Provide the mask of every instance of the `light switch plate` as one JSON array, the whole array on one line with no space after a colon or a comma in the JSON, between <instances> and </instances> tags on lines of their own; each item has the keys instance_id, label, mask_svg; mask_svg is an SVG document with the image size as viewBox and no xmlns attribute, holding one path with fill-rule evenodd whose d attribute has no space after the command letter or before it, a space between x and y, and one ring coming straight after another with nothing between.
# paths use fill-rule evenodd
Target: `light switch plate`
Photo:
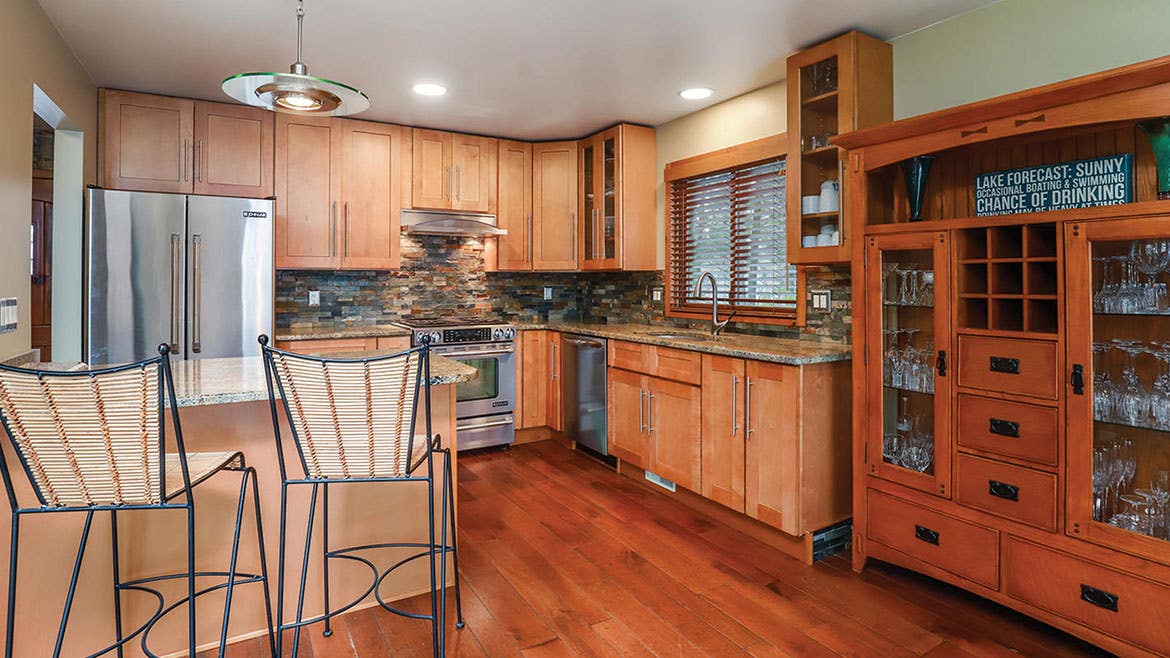
<instances>
[{"instance_id":1,"label":"light switch plate","mask_svg":"<svg viewBox=\"0 0 1170 658\"><path fill-rule=\"evenodd\" d=\"M659 302L663 301L663 290L660 288L654 288L652 291L652 301Z\"/></svg>"},{"instance_id":2,"label":"light switch plate","mask_svg":"<svg viewBox=\"0 0 1170 658\"><path fill-rule=\"evenodd\" d=\"M0 333L8 333L17 331L17 299L10 297L0 299Z\"/></svg>"},{"instance_id":3,"label":"light switch plate","mask_svg":"<svg viewBox=\"0 0 1170 658\"><path fill-rule=\"evenodd\" d=\"M827 290L820 290L816 291L811 291L812 306L813 310L828 312L831 304L831 291Z\"/></svg>"},{"instance_id":4,"label":"light switch plate","mask_svg":"<svg viewBox=\"0 0 1170 658\"><path fill-rule=\"evenodd\" d=\"M543 299L546 301L551 301L553 298L553 287L543 287Z\"/></svg>"},{"instance_id":5,"label":"light switch plate","mask_svg":"<svg viewBox=\"0 0 1170 658\"><path fill-rule=\"evenodd\" d=\"M311 307L315 307L320 306L320 291L316 290L309 290L308 293L308 305Z\"/></svg>"}]
</instances>

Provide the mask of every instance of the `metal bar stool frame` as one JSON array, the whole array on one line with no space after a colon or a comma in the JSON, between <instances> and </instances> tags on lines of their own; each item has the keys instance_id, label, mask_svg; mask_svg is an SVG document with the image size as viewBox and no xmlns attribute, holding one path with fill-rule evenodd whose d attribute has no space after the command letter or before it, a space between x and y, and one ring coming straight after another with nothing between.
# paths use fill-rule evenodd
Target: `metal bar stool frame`
<instances>
[{"instance_id":1,"label":"metal bar stool frame","mask_svg":"<svg viewBox=\"0 0 1170 658\"><path fill-rule=\"evenodd\" d=\"M298 655L301 627L324 621L324 637L332 636L331 619L352 609L373 593L378 604L387 611L405 617L430 621L432 625L432 650L435 657L445 655L447 554L452 556L457 628L463 628L454 506L454 488L451 470L451 449L442 446L441 437L434 434L431 419L430 351L428 340L418 347L386 355L352 358L330 358L300 354L270 347L268 337L262 334L258 339L262 348L279 466L282 479L276 626L277 654L283 649L284 631L294 629L291 655ZM417 354L418 363L409 386L413 387L406 454L407 460L405 473L395 476L338 477L313 477L290 402L290 394L279 376L278 361L293 359L306 364L319 364L326 374L330 364L361 364L368 369L370 365L397 359L408 359ZM425 484L427 489L428 541L375 543L336 549L329 549L329 485L395 482ZM285 564L288 490L297 484L311 487L304 551L302 559L295 621L284 623ZM381 583L399 567L425 557L430 558L430 615L409 612L392 606L381 597ZM336 609L330 607L329 582L329 559L345 559L358 562L369 568L373 576L370 586L355 599ZM322 495L322 558L324 613L308 619L303 619L303 607L319 488ZM286 468L277 401L278 394L291 432L296 455L303 470L303 476L290 478ZM355 553L383 548L407 548L422 549L381 570L370 560ZM425 454L415 459L416 421L420 389L424 403ZM440 485L440 529L435 528L435 475L434 456L437 452L445 456ZM367 386L367 412L372 413L373 399ZM335 408L331 399L335 430L340 433ZM425 474L414 473L425 464Z\"/></svg>"},{"instance_id":2,"label":"metal bar stool frame","mask_svg":"<svg viewBox=\"0 0 1170 658\"><path fill-rule=\"evenodd\" d=\"M140 369L144 376L142 412L147 412L147 370L157 368L157 430L158 434L157 499L127 504L111 502L83 505L59 503L55 494L41 486L17 437L29 438L17 427L19 419L8 414L9 390L0 380L0 419L10 443L40 505L23 507L18 499L8 461L0 449L0 468L12 516L5 644L5 657L12 658L14 649L20 518L42 514L85 513L85 519L52 655L57 658L61 653L94 514L100 512L110 512L116 642L87 656L93 658L114 651L122 658L126 645L140 635L141 650L151 658L158 657L148 646L149 634L159 620L186 603L188 610L188 652L194 657L196 650L196 598L210 592L226 589L218 656L224 656L234 587L258 582L263 589L270 651L276 655L256 469L246 465L242 452L232 452L225 462L191 478L188 457L199 453L186 453L169 357L169 347L164 343L157 348L160 356L134 363L100 369L73 371L45 371L0 365L0 372L35 377L37 382L89 378L93 388L101 377ZM187 571L121 581L118 547L117 512L137 510L184 510L187 517ZM242 474L228 571L195 571L195 516L194 487L223 470ZM237 571L238 551L249 483L252 488L260 567L260 574ZM122 592L146 593L157 599L154 615L130 633L124 634L121 601ZM170 455L178 460L181 487L168 489L167 423L169 414L177 452ZM164 593L151 585L180 579L188 581L186 595L167 606ZM205 577L227 580L197 590L196 579ZM146 447L146 415L142 443ZM97 414L104 414L99 396Z\"/></svg>"}]
</instances>

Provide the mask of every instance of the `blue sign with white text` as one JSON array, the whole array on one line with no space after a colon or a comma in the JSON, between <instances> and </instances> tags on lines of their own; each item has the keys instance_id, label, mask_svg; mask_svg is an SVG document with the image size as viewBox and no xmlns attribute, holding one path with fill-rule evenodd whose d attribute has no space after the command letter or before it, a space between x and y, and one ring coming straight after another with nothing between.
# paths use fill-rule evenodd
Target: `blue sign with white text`
<instances>
[{"instance_id":1,"label":"blue sign with white text","mask_svg":"<svg viewBox=\"0 0 1170 658\"><path fill-rule=\"evenodd\" d=\"M975 177L975 216L1014 214L1131 203L1133 199L1133 154L1127 153L1077 161L980 174Z\"/></svg>"}]
</instances>

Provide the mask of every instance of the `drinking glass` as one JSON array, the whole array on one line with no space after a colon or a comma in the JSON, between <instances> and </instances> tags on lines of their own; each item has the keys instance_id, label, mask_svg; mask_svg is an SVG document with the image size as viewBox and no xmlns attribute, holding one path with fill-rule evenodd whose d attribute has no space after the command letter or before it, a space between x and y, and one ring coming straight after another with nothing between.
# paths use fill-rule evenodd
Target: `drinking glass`
<instances>
[{"instance_id":1,"label":"drinking glass","mask_svg":"<svg viewBox=\"0 0 1170 658\"><path fill-rule=\"evenodd\" d=\"M1094 405L1094 419L1107 422L1114 420L1115 414L1115 397L1116 391L1108 370L1105 366L1105 355L1113 348L1109 343L1093 343L1094 366L1093 377Z\"/></svg>"},{"instance_id":2,"label":"drinking glass","mask_svg":"<svg viewBox=\"0 0 1170 658\"><path fill-rule=\"evenodd\" d=\"M882 288L885 294L885 301L888 303L897 303L897 296L900 292L900 288L890 286L892 276L902 265L897 262L884 261L882 264L883 283Z\"/></svg>"},{"instance_id":3,"label":"drinking glass","mask_svg":"<svg viewBox=\"0 0 1170 658\"><path fill-rule=\"evenodd\" d=\"M1130 256L1134 266L1139 272L1147 277L1146 290L1146 310L1153 312L1159 312L1165 308L1166 297L1164 284L1160 286L1156 282L1157 275L1165 271L1170 264L1170 241L1157 239L1134 241L1131 246Z\"/></svg>"},{"instance_id":4,"label":"drinking glass","mask_svg":"<svg viewBox=\"0 0 1170 658\"><path fill-rule=\"evenodd\" d=\"M1137 355L1145 351L1145 347L1141 341L1126 339L1113 339L1113 344L1128 355L1127 361L1122 373L1122 382L1116 398L1117 415L1121 421L1127 424L1137 426L1146 424L1146 420L1149 408L1148 396L1142 388L1137 368Z\"/></svg>"}]
</instances>

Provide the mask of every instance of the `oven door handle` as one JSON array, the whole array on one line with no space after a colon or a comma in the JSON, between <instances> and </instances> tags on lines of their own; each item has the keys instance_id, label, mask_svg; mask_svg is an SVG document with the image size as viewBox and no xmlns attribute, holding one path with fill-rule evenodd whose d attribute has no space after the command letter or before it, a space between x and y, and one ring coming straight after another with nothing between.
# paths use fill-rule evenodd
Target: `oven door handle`
<instances>
[{"instance_id":1,"label":"oven door handle","mask_svg":"<svg viewBox=\"0 0 1170 658\"><path fill-rule=\"evenodd\" d=\"M463 351L445 352L433 349L431 351L432 353L446 358L457 359L461 357L472 357L514 354L514 349L497 350L477 351Z\"/></svg>"},{"instance_id":2,"label":"oven door handle","mask_svg":"<svg viewBox=\"0 0 1170 658\"><path fill-rule=\"evenodd\" d=\"M513 425L515 420L510 419L508 420L496 421L487 423L477 424L461 425L457 424L456 430L474 430Z\"/></svg>"}]
</instances>

